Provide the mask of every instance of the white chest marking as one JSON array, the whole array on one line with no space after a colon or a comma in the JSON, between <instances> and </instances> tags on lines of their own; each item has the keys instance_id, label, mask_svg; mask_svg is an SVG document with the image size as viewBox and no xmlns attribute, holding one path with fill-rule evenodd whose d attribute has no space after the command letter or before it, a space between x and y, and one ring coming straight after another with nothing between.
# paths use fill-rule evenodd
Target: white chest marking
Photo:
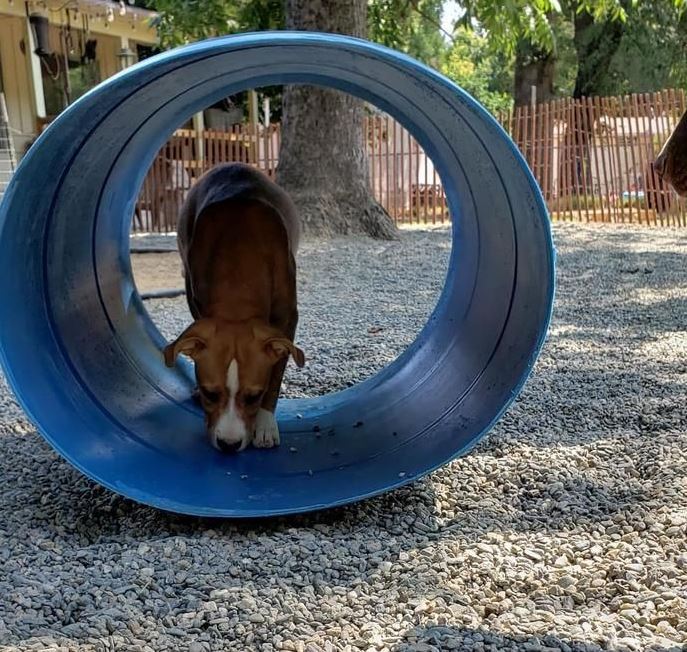
<instances>
[{"instance_id":1,"label":"white chest marking","mask_svg":"<svg viewBox=\"0 0 687 652\"><path fill-rule=\"evenodd\" d=\"M236 400L239 389L239 377L238 362L233 358L228 368L226 380L226 385L229 395L229 400L225 409L221 415L216 427L215 432L217 438L232 442L239 441L243 442L243 447L248 444L248 433L244 422L241 418L238 411Z\"/></svg>"},{"instance_id":2,"label":"white chest marking","mask_svg":"<svg viewBox=\"0 0 687 652\"><path fill-rule=\"evenodd\" d=\"M233 358L228 368L226 380L226 386L230 396L231 401L232 403L239 390L238 362Z\"/></svg>"}]
</instances>

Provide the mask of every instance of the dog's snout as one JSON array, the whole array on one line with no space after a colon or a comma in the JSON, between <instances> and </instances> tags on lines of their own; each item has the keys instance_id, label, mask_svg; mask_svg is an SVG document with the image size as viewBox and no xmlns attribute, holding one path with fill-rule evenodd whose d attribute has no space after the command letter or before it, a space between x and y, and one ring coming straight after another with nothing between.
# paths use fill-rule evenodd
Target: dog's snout
<instances>
[{"instance_id":1,"label":"dog's snout","mask_svg":"<svg viewBox=\"0 0 687 652\"><path fill-rule=\"evenodd\" d=\"M217 446L220 451L224 453L234 453L238 452L241 447L241 441L231 442L226 441L218 438L217 442Z\"/></svg>"}]
</instances>

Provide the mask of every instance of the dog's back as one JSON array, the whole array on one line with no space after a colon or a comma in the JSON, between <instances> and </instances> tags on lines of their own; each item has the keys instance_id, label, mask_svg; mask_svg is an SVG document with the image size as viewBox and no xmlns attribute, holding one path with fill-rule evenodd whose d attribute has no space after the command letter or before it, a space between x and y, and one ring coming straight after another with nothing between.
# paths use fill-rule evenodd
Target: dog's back
<instances>
[{"instance_id":1,"label":"dog's back","mask_svg":"<svg viewBox=\"0 0 687 652\"><path fill-rule=\"evenodd\" d=\"M288 194L262 172L248 165L240 163L230 163L216 166L204 174L190 190L181 209L178 226L178 239L179 249L183 258L193 240L193 234L197 221L203 213L215 205L231 201L258 201L272 208L281 218L287 233L291 253L296 254L300 238L300 225L294 204Z\"/></svg>"}]
</instances>

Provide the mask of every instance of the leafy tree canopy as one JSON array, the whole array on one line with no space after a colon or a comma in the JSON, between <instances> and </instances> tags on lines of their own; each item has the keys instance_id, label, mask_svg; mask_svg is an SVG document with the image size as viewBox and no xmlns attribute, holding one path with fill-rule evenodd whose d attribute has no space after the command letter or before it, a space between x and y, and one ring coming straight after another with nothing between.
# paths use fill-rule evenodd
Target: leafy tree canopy
<instances>
[{"instance_id":1,"label":"leafy tree canopy","mask_svg":"<svg viewBox=\"0 0 687 652\"><path fill-rule=\"evenodd\" d=\"M447 35L442 33L441 22L444 0L371 0L368 5L368 36L371 40L402 51L438 69L447 49Z\"/></svg>"},{"instance_id":2,"label":"leafy tree canopy","mask_svg":"<svg viewBox=\"0 0 687 652\"><path fill-rule=\"evenodd\" d=\"M594 81L594 92L611 94L648 91L667 86L687 85L687 61L684 56L687 46L687 0L460 0L462 13L451 34L444 33L441 25L444 0L368 0L369 38L407 53L442 71L457 82L494 112L508 107L511 90L516 48L524 42L529 43L533 52L553 52L556 58L554 94L569 95L575 86L580 57L593 57L596 47L580 48L579 17L584 15L595 24L587 27L587 37L593 37L596 30L601 36L611 23L622 23L622 36L616 53ZM279 29L285 25L283 0L144 0L147 6L160 12L157 25L163 47L170 47L217 35L250 30ZM589 69L599 68L591 60L582 62ZM274 109L278 114L278 93L269 92L275 98Z\"/></svg>"},{"instance_id":3,"label":"leafy tree canopy","mask_svg":"<svg viewBox=\"0 0 687 652\"><path fill-rule=\"evenodd\" d=\"M493 53L485 35L465 28L456 29L454 40L441 66L441 71L480 101L488 109L493 113L508 110L512 104L511 86L513 61L511 56Z\"/></svg>"},{"instance_id":4,"label":"leafy tree canopy","mask_svg":"<svg viewBox=\"0 0 687 652\"><path fill-rule=\"evenodd\" d=\"M618 49L596 93L611 95L626 93L650 92L669 87L687 88L687 13L682 6L671 0L644 0L629 10L627 23Z\"/></svg>"},{"instance_id":5,"label":"leafy tree canopy","mask_svg":"<svg viewBox=\"0 0 687 652\"><path fill-rule=\"evenodd\" d=\"M155 24L163 47L172 47L211 37L250 30L280 29L284 27L284 9L282 0L148 0L148 4L158 12L159 16Z\"/></svg>"},{"instance_id":6,"label":"leafy tree canopy","mask_svg":"<svg viewBox=\"0 0 687 652\"><path fill-rule=\"evenodd\" d=\"M457 25L470 28L479 25L489 33L490 42L494 48L502 52L513 53L520 39L524 39L544 50L555 50L555 37L552 19L564 11L559 0L464 0L460 3L465 9ZM571 10L579 12L586 11L597 20L604 20L610 18L623 21L628 17L622 0L572 0L569 4ZM685 0L674 0L681 3Z\"/></svg>"}]
</instances>

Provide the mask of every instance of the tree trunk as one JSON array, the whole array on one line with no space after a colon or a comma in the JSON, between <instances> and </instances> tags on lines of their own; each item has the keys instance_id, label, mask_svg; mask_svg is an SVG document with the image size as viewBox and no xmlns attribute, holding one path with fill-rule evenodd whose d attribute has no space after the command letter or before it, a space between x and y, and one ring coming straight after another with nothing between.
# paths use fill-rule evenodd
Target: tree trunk
<instances>
[{"instance_id":1,"label":"tree trunk","mask_svg":"<svg viewBox=\"0 0 687 652\"><path fill-rule=\"evenodd\" d=\"M574 14L574 42L578 63L578 67L573 97L576 101L586 97L605 94L605 85L612 60L619 48L625 29L625 23L618 20L595 22L594 17L586 11L581 11ZM592 186L591 146L596 119L595 110L590 110L586 113L581 109L582 121L573 132L566 134L566 145L569 151L576 153L573 170L577 180L576 187L581 193L585 182L588 188Z\"/></svg>"},{"instance_id":2,"label":"tree trunk","mask_svg":"<svg viewBox=\"0 0 687 652\"><path fill-rule=\"evenodd\" d=\"M520 40L517 44L514 79L514 100L515 106L522 106L531 104L531 87L535 85L537 102L545 102L553 99L553 89L556 59L555 54L541 49L524 40Z\"/></svg>"},{"instance_id":3,"label":"tree trunk","mask_svg":"<svg viewBox=\"0 0 687 652\"><path fill-rule=\"evenodd\" d=\"M375 237L393 239L397 231L392 219L373 197L370 189L368 162L363 129L364 105L360 99L329 89L299 85L285 87L283 99L282 142L275 180L290 194L299 210L305 232L314 235L362 233ZM365 37L367 29L367 0L285 0L287 29L323 31Z\"/></svg>"},{"instance_id":4,"label":"tree trunk","mask_svg":"<svg viewBox=\"0 0 687 652\"><path fill-rule=\"evenodd\" d=\"M530 106L532 101L532 86L536 87L536 104L553 100L553 87L556 59L555 54L543 50L522 39L517 43L514 82L514 102L516 107ZM543 125L537 127L540 137L535 140L531 131L531 119L527 119L528 124L523 129L519 130L520 135L516 143L528 162L536 161L540 163L545 159L545 144L553 143L553 121L549 121ZM537 176L541 165L537 165L533 171ZM549 131L548 138L544 135L543 130L545 126Z\"/></svg>"}]
</instances>

